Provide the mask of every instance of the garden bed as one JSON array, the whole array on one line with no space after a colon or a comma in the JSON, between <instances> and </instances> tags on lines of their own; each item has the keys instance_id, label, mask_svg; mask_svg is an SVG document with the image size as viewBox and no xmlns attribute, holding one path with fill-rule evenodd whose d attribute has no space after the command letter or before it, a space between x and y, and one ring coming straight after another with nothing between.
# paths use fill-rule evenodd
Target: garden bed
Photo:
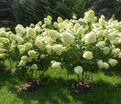
<instances>
[{"instance_id":1,"label":"garden bed","mask_svg":"<svg viewBox=\"0 0 121 104\"><path fill-rule=\"evenodd\" d=\"M96 84L91 82L86 82L84 83L80 82L78 83L74 83L69 89L70 91L75 93L76 94L87 93L94 90L100 86Z\"/></svg>"},{"instance_id":2,"label":"garden bed","mask_svg":"<svg viewBox=\"0 0 121 104\"><path fill-rule=\"evenodd\" d=\"M18 91L18 92L25 91L31 92L32 91L39 89L41 87L43 87L47 85L48 83L48 79L44 79L42 80L34 80L26 82L19 86Z\"/></svg>"}]
</instances>

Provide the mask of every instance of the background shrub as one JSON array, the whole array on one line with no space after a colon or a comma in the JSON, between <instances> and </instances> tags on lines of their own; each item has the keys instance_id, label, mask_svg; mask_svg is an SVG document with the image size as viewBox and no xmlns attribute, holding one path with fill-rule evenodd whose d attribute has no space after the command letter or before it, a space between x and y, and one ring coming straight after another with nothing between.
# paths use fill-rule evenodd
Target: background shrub
<instances>
[{"instance_id":1,"label":"background shrub","mask_svg":"<svg viewBox=\"0 0 121 104\"><path fill-rule=\"evenodd\" d=\"M44 20L42 19L48 15L52 16L54 21L55 20L56 20L58 16L64 17L62 18L64 19L68 19L72 18L73 13L77 14L77 17L82 17L84 13L85 9L84 8L84 2L81 0L21 0L23 1L16 3L14 6L13 4L14 14L16 18L16 22L19 23L23 24L25 26L30 24L31 23L36 23L40 20Z\"/></svg>"},{"instance_id":2,"label":"background shrub","mask_svg":"<svg viewBox=\"0 0 121 104\"><path fill-rule=\"evenodd\" d=\"M14 19L12 8L11 7L13 3L14 5L15 1L16 0L0 0L0 27L8 27L12 28L14 25L15 17Z\"/></svg>"},{"instance_id":3,"label":"background shrub","mask_svg":"<svg viewBox=\"0 0 121 104\"><path fill-rule=\"evenodd\" d=\"M115 17L115 19L121 20L121 0L84 0L85 4L85 8L88 10L90 8L94 10L96 15L97 15L99 18L101 14L102 16L102 14L108 19L112 17L113 14Z\"/></svg>"}]
</instances>

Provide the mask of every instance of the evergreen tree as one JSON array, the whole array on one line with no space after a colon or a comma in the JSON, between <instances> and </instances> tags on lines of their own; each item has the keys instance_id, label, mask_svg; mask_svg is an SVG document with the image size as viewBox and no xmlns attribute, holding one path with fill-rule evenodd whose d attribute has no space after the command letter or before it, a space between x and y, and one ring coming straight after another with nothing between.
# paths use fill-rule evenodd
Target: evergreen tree
<instances>
[{"instance_id":1,"label":"evergreen tree","mask_svg":"<svg viewBox=\"0 0 121 104\"><path fill-rule=\"evenodd\" d=\"M99 16L103 14L103 16L104 14L107 19L108 19L112 17L113 14L117 20L118 19L121 20L121 0L84 0L86 9L88 10L90 8L94 10L97 16Z\"/></svg>"}]
</instances>

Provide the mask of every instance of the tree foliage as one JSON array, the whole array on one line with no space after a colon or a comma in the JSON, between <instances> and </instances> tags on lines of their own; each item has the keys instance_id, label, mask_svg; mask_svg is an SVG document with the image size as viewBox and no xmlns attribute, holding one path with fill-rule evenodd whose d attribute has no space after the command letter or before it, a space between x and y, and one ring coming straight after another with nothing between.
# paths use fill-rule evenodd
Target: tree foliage
<instances>
[{"instance_id":1,"label":"tree foliage","mask_svg":"<svg viewBox=\"0 0 121 104\"><path fill-rule=\"evenodd\" d=\"M114 15L116 19L121 20L121 0L83 0L85 1L85 5L86 9L92 8L95 12L97 16L103 15L102 14L106 16L107 20L108 19L112 17L112 15Z\"/></svg>"},{"instance_id":2,"label":"tree foliage","mask_svg":"<svg viewBox=\"0 0 121 104\"><path fill-rule=\"evenodd\" d=\"M84 13L84 2L81 0L74 0L76 1L70 0L22 0L22 1L17 3L13 6L14 12L16 19L17 23L20 23L26 26L27 25L29 25L31 23L36 23L40 20L44 20L42 19L48 15L52 16L53 20L56 20L58 16L64 17L62 18L65 19L70 19L72 17L73 13L77 14L77 17L82 17Z\"/></svg>"}]
</instances>

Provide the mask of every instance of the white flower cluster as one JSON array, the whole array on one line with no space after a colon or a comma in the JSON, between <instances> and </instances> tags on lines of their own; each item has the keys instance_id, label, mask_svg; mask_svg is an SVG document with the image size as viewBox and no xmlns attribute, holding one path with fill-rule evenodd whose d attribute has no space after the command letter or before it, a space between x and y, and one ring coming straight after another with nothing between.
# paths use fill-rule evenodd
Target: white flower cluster
<instances>
[{"instance_id":1,"label":"white flower cluster","mask_svg":"<svg viewBox=\"0 0 121 104\"><path fill-rule=\"evenodd\" d=\"M83 72L83 68L79 65L80 62L80 64L86 61L87 62L92 62L90 61L97 63L98 68L101 69L107 69L111 66L112 67L116 66L119 62L117 61L121 59L121 31L120 33L121 27L121 23L116 20L111 19L107 21L106 21L104 16L102 15L98 22L96 22L97 17L95 16L94 11L90 10L86 12L84 18L76 19L78 18L68 20L68 19L64 20L60 17L58 17L57 22L52 23L52 17L48 15L46 19L45 17L43 25L41 21L36 24L31 24L30 27L23 27L22 25L18 24L15 29L16 33L15 34L10 31L8 32L5 31L5 28L1 28L0 31L0 59L5 59L6 55L7 56L11 57L15 61L13 57L15 53L18 55L19 66L21 67L25 67L27 66L32 69L38 70L41 66L48 65L52 64L51 67L57 69L64 65L67 65L66 62L70 65L74 67L75 66L74 70L76 74L80 74ZM45 63L47 62L51 63L49 64ZM104 61L104 60L108 60L109 61ZM54 61L51 60L56 60Z\"/></svg>"},{"instance_id":2,"label":"white flower cluster","mask_svg":"<svg viewBox=\"0 0 121 104\"><path fill-rule=\"evenodd\" d=\"M95 17L95 14L93 10L90 10L86 12L85 13L84 21L87 23L90 22L96 22L94 21L98 18Z\"/></svg>"},{"instance_id":3,"label":"white flower cluster","mask_svg":"<svg viewBox=\"0 0 121 104\"><path fill-rule=\"evenodd\" d=\"M90 44L97 42L96 41L96 36L94 32L89 32L91 33L86 34L84 38L85 43Z\"/></svg>"},{"instance_id":4,"label":"white flower cluster","mask_svg":"<svg viewBox=\"0 0 121 104\"><path fill-rule=\"evenodd\" d=\"M97 62L99 69L108 69L109 67L109 65L113 67L117 65L118 63L119 62L115 59L109 59L107 64L107 62L102 62L104 61L100 60Z\"/></svg>"},{"instance_id":5,"label":"white flower cluster","mask_svg":"<svg viewBox=\"0 0 121 104\"><path fill-rule=\"evenodd\" d=\"M8 34L5 30L5 28L1 28L0 31L0 60L4 60L6 57L7 55L7 51L9 50L6 50L6 46L8 49L9 45L10 41L8 37Z\"/></svg>"},{"instance_id":6,"label":"white flower cluster","mask_svg":"<svg viewBox=\"0 0 121 104\"><path fill-rule=\"evenodd\" d=\"M60 62L52 61L51 62L52 65L50 66L55 69L60 69L61 67L61 63Z\"/></svg>"},{"instance_id":7,"label":"white flower cluster","mask_svg":"<svg viewBox=\"0 0 121 104\"><path fill-rule=\"evenodd\" d=\"M93 56L92 52L88 51L86 51L85 53L84 51L83 58L84 58L88 60L90 60L94 57Z\"/></svg>"},{"instance_id":8,"label":"white flower cluster","mask_svg":"<svg viewBox=\"0 0 121 104\"><path fill-rule=\"evenodd\" d=\"M83 70L84 69L80 66L78 66L74 68L74 72L79 75L82 74Z\"/></svg>"},{"instance_id":9,"label":"white flower cluster","mask_svg":"<svg viewBox=\"0 0 121 104\"><path fill-rule=\"evenodd\" d=\"M97 62L99 69L108 69L109 68L109 64L106 62L102 62L104 61L100 60Z\"/></svg>"}]
</instances>

